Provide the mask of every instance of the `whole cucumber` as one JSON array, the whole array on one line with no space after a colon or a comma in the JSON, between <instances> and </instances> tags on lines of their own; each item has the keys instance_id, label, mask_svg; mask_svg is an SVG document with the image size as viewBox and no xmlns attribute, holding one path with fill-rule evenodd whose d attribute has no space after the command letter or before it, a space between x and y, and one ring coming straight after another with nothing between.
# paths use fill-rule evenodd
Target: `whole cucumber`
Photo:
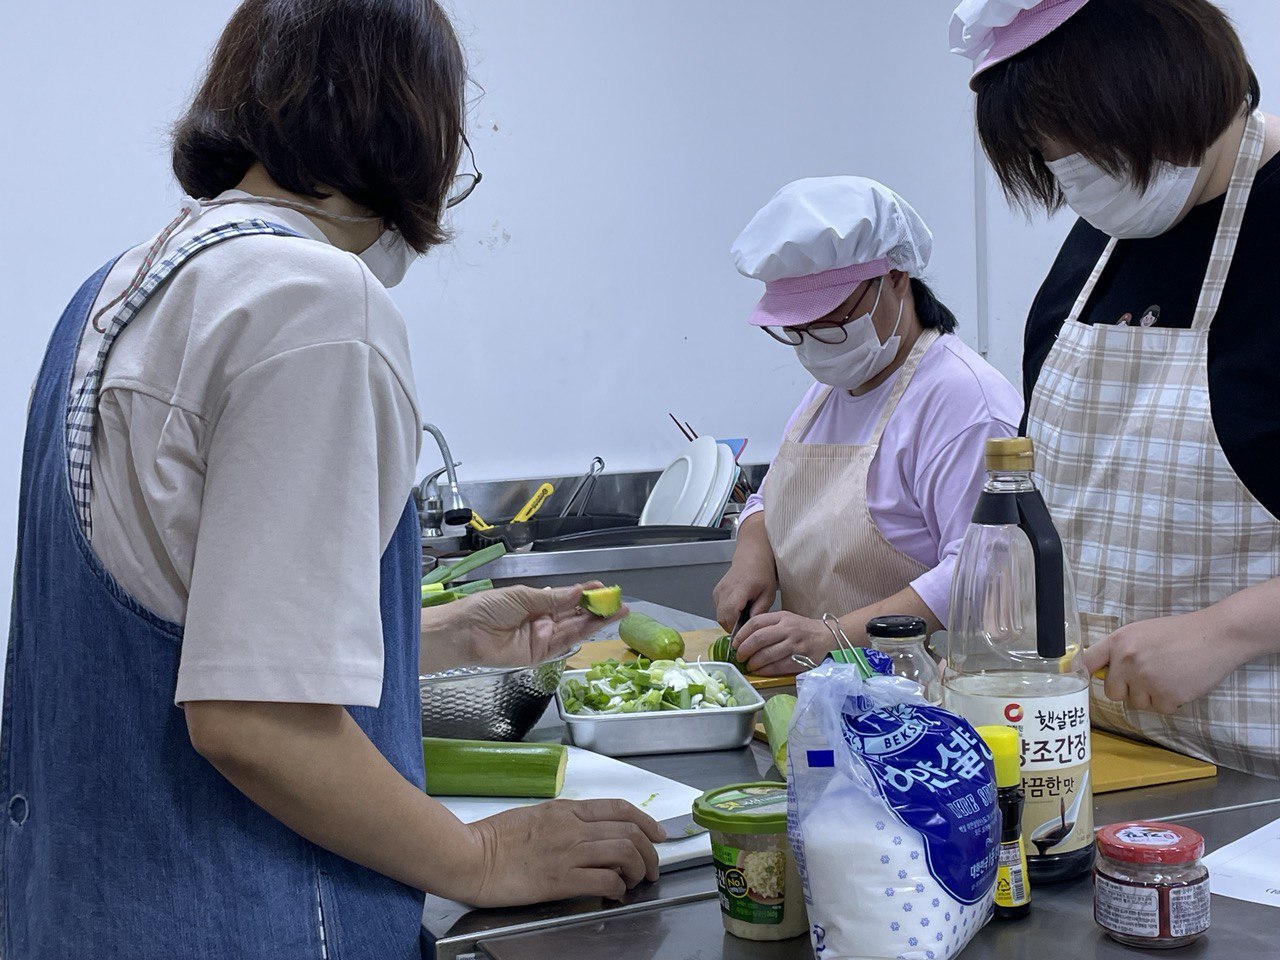
<instances>
[{"instance_id":1,"label":"whole cucumber","mask_svg":"<svg viewBox=\"0 0 1280 960\"><path fill-rule=\"evenodd\" d=\"M628 647L638 654L651 660L672 660L683 656L685 649L684 640L678 632L646 615L638 613L629 613L621 622L619 628L620 637Z\"/></svg>"}]
</instances>

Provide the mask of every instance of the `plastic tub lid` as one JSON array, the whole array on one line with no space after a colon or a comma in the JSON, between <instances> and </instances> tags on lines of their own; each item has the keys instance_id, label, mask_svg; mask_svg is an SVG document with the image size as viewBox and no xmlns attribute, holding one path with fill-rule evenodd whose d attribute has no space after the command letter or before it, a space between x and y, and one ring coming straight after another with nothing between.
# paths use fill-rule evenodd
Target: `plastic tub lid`
<instances>
[{"instance_id":1,"label":"plastic tub lid","mask_svg":"<svg viewBox=\"0 0 1280 960\"><path fill-rule=\"evenodd\" d=\"M721 787L708 791L694 801L692 812L695 823L708 829L722 832L754 835L785 833L787 817L787 793L785 784L776 782L755 782Z\"/></svg>"},{"instance_id":2,"label":"plastic tub lid","mask_svg":"<svg viewBox=\"0 0 1280 960\"><path fill-rule=\"evenodd\" d=\"M1204 853L1204 838L1196 830L1180 825L1154 821L1135 821L1104 826L1097 831L1098 851L1110 859L1132 863L1161 864L1183 864L1199 859Z\"/></svg>"}]
</instances>

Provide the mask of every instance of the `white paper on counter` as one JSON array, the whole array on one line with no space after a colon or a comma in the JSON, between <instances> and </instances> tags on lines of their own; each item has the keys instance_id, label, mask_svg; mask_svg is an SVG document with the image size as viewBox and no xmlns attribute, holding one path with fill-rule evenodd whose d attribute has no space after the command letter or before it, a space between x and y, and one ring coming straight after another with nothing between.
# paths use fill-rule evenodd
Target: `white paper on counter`
<instances>
[{"instance_id":1,"label":"white paper on counter","mask_svg":"<svg viewBox=\"0 0 1280 960\"><path fill-rule=\"evenodd\" d=\"M1277 820L1205 856L1204 861L1210 872L1210 889L1212 893L1280 908L1280 820Z\"/></svg>"},{"instance_id":2,"label":"white paper on counter","mask_svg":"<svg viewBox=\"0 0 1280 960\"><path fill-rule=\"evenodd\" d=\"M583 800L616 798L626 800L658 821L688 814L694 801L702 791L624 762L573 746L567 746L568 754L564 786L559 799ZM464 822L470 823L508 810L543 802L536 799L508 798L449 797L437 799ZM710 859L710 840L706 833L698 836L658 845L660 867L667 869L692 865Z\"/></svg>"}]
</instances>

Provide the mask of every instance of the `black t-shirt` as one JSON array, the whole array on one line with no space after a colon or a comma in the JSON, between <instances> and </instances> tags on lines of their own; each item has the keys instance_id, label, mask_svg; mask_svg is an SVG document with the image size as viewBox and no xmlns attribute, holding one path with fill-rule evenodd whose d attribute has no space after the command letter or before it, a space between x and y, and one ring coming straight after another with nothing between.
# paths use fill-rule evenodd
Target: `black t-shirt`
<instances>
[{"instance_id":1,"label":"black t-shirt","mask_svg":"<svg viewBox=\"0 0 1280 960\"><path fill-rule=\"evenodd\" d=\"M1253 184L1236 249L1220 305L1209 334L1208 379L1213 423L1226 457L1246 487L1274 516L1280 516L1280 219L1280 155L1261 167ZM1189 328L1195 311L1223 206L1222 197L1194 207L1179 225L1154 239L1120 240L1080 318L1085 323L1116 323L1127 314L1136 327L1152 306L1158 308L1156 326ZM1044 362L1061 327L1108 241L1108 237L1080 219L1068 235L1032 306L1026 328L1023 360L1024 394L1028 403Z\"/></svg>"}]
</instances>

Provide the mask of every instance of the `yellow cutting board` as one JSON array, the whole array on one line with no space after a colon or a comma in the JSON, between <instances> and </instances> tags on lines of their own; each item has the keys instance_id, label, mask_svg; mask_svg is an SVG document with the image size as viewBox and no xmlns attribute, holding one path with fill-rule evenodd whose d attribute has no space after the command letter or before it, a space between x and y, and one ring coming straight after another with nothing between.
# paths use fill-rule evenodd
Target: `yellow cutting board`
<instances>
[{"instance_id":1,"label":"yellow cutting board","mask_svg":"<svg viewBox=\"0 0 1280 960\"><path fill-rule=\"evenodd\" d=\"M1091 768L1095 794L1167 783L1213 777L1218 770L1214 764L1195 759L1158 746L1131 740L1103 730L1094 729L1091 736L1092 746Z\"/></svg>"},{"instance_id":2,"label":"yellow cutting board","mask_svg":"<svg viewBox=\"0 0 1280 960\"><path fill-rule=\"evenodd\" d=\"M1214 764L1188 757L1164 748L1127 739L1095 728L1091 734L1092 750L1091 769L1094 793L1098 794L1154 785L1213 777L1218 770ZM756 739L767 743L763 723L756 723L754 733Z\"/></svg>"},{"instance_id":3,"label":"yellow cutting board","mask_svg":"<svg viewBox=\"0 0 1280 960\"><path fill-rule=\"evenodd\" d=\"M567 661L568 669L585 669L598 662L612 658L621 662L635 658L635 654L618 637L583 644L581 650ZM685 643L685 660L710 659L710 648L716 639L724 635L724 631L717 629L682 632ZM756 689L794 686L795 676L768 677L747 675L746 679Z\"/></svg>"}]
</instances>

